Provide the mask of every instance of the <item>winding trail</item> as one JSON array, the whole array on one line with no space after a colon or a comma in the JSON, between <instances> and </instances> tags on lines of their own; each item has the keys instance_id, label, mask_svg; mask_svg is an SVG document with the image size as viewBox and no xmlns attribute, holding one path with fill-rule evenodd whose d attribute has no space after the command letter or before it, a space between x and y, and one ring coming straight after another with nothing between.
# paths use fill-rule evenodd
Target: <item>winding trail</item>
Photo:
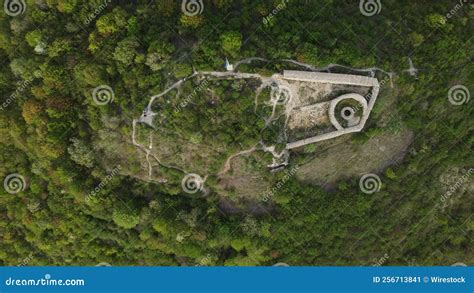
<instances>
[{"instance_id":1,"label":"winding trail","mask_svg":"<svg viewBox=\"0 0 474 293\"><path fill-rule=\"evenodd\" d=\"M258 79L263 83L259 88L258 95L262 90L263 88L274 83L279 85L280 82L277 74L271 77L264 77L259 74L234 72L202 71L200 72L195 72L189 76L179 80L159 94L152 96L146 108L139 119L134 119L132 125L132 144L144 152L148 165L148 170L149 178L151 178L152 170L152 165L149 158L150 156L154 158L160 166L174 169L186 174L188 173L187 171L178 167L166 165L159 160L155 155L150 152L153 146L151 138L149 147L147 148L140 144L136 140L136 123L144 123L153 127L152 119L155 114L151 110L152 105L156 99L165 95L174 89L179 88L186 81L198 76L209 76L218 78L233 79ZM230 156L227 160L222 171L216 175L223 175L231 169L231 163L232 159L244 154L250 153L258 149L257 146L262 143L260 141L251 149L239 152ZM277 100L271 102L273 109L272 114L269 120L266 120L265 129L272 120L274 116Z\"/></svg>"},{"instance_id":2,"label":"winding trail","mask_svg":"<svg viewBox=\"0 0 474 293\"><path fill-rule=\"evenodd\" d=\"M270 62L270 60L264 58L258 57L251 57L239 61L235 63L234 68L235 71L241 64L249 64L254 61L257 61Z\"/></svg>"},{"instance_id":3,"label":"winding trail","mask_svg":"<svg viewBox=\"0 0 474 293\"><path fill-rule=\"evenodd\" d=\"M149 101L148 108L151 108L152 105L155 100L156 99L167 94L168 93L172 90L179 87L181 84L188 80L193 78L200 74L197 72L195 72L189 76L179 80L165 90L159 94L152 96Z\"/></svg>"},{"instance_id":4,"label":"winding trail","mask_svg":"<svg viewBox=\"0 0 474 293\"><path fill-rule=\"evenodd\" d=\"M258 147L257 147L260 143L260 142L251 148L250 149L241 151L235 154L230 156L226 161L224 165L224 168L217 174L219 175L223 175L228 172L231 168L231 161L235 158L242 155L251 153L258 149Z\"/></svg>"},{"instance_id":5,"label":"winding trail","mask_svg":"<svg viewBox=\"0 0 474 293\"><path fill-rule=\"evenodd\" d=\"M135 135L136 131L136 125L138 121L137 119L134 119L132 123L132 144L141 150L145 153L145 157L149 168L148 173L149 179L151 179L152 169L152 165L150 161L149 157L152 156L160 166L170 169L173 169L181 172L186 174L189 173L185 170L181 168L175 166L167 165L161 162L156 155L152 154L151 151L153 148L152 134L150 132L150 142L148 148L145 147L137 142L136 141Z\"/></svg>"}]
</instances>

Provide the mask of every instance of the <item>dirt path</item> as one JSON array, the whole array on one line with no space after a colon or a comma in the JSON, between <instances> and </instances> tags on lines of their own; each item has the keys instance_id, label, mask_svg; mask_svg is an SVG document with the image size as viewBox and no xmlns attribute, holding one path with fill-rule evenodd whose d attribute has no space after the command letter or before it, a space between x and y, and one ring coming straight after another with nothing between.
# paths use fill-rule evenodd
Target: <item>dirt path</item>
<instances>
[{"instance_id":1,"label":"dirt path","mask_svg":"<svg viewBox=\"0 0 474 293\"><path fill-rule=\"evenodd\" d=\"M242 155L251 153L258 149L257 146L261 143L258 143L250 149L241 151L235 154L230 156L226 161L223 168L218 174L220 176L221 176L228 172L231 168L231 163L233 159Z\"/></svg>"}]
</instances>

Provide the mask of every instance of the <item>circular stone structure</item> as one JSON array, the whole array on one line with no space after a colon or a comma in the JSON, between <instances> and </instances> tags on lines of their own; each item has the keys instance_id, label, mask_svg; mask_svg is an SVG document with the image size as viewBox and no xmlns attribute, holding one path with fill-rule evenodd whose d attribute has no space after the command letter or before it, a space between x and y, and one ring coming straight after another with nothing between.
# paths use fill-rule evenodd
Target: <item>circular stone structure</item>
<instances>
[{"instance_id":1,"label":"circular stone structure","mask_svg":"<svg viewBox=\"0 0 474 293\"><path fill-rule=\"evenodd\" d=\"M351 94L346 94L342 95L335 99L331 101L329 108L329 117L332 124L337 130L341 130L345 129L339 122L336 117L335 111L336 107L341 101L348 100L354 100L358 102L362 105L362 117L368 115L368 110L367 101L362 95L354 93L349 93ZM354 117L355 111L352 107L344 107L341 112L341 117L345 120L349 120ZM355 126L350 126L353 127Z\"/></svg>"}]
</instances>

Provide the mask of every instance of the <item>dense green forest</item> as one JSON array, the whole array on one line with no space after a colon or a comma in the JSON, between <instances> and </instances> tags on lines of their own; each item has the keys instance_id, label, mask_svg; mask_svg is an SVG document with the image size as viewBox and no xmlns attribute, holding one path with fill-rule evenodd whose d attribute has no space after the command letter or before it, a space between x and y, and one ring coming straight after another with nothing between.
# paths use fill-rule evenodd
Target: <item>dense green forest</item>
<instances>
[{"instance_id":1,"label":"dense green forest","mask_svg":"<svg viewBox=\"0 0 474 293\"><path fill-rule=\"evenodd\" d=\"M20 3L16 8L5 5L0 15L0 174L4 188L0 188L0 265L7 265L205 265L368 265L451 265L457 263L474 265L473 135L474 51L474 6L467 1L372 1L380 4L379 11L371 15L363 14L359 1L312 0L264 1L238 0L197 0L201 12L189 13L180 1L62 0L6 1ZM330 188L293 176L291 170L317 156L322 145L308 146L291 154L292 160L285 172L265 173L265 178L275 186L264 201L242 198L218 189L218 178L209 178L206 196L184 193L180 185L181 174L167 172L177 182L161 183L138 176L144 156L131 144L132 121L141 115L150 98L196 70L225 71L223 64L226 57L232 62L255 56L271 60L291 59L318 67L339 64L355 68L378 68L393 73L393 87L383 86L379 101L363 132L352 136L345 143L356 146L389 133L412 132L413 138L405 155L378 173L382 183L379 192L368 194L361 191L358 176L340 177ZM229 148L209 158L222 164L226 157L258 136L259 122L245 116L247 104L228 102L240 96L252 96L250 84L226 82L214 84L216 95L228 95L224 108L207 109L205 102L192 104L183 111L172 111L180 105L156 110L167 114L155 120L175 129L173 133L202 145L226 144ZM269 75L291 67L286 62L257 62L242 65L238 70ZM114 91L104 106L94 99L94 89L105 84ZM452 102L452 88L462 89L463 100ZM140 125L140 138L146 145L146 125ZM204 115L220 117L219 123L198 118ZM248 122L248 126L227 122L238 118ZM257 155L245 158L256 169ZM409 57L418 71L410 75ZM190 93L197 81L184 85ZM379 71L377 76L381 82L385 75ZM305 70L292 63L291 68Z\"/></svg>"}]
</instances>

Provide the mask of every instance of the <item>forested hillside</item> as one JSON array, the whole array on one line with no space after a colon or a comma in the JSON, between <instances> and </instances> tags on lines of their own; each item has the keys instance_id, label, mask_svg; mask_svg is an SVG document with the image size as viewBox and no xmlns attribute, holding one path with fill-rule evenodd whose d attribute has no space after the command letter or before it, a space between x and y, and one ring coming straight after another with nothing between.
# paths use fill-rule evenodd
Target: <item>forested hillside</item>
<instances>
[{"instance_id":1,"label":"forested hillside","mask_svg":"<svg viewBox=\"0 0 474 293\"><path fill-rule=\"evenodd\" d=\"M9 0L20 6L4 7L0 14L0 177L4 183L0 191L0 265L8 265L206 265L366 265L451 265L458 262L474 265L473 115L474 71L474 8L470 1L380 1L379 12L367 15L356 1L315 0L301 1L202 0L197 13L187 11L180 1ZM232 63L252 56L267 59L240 65L238 71L270 75L286 69L308 69L282 60L288 59L322 68L334 63L354 68L374 68L383 87L376 106L363 132L340 142L352 150L371 144L384 154L391 136L410 137L402 156L383 158L390 163L376 167L363 166L350 174L343 171L352 167L330 151L333 145L318 144L293 152L286 171L261 173L267 183L262 190L245 183L246 194L271 190L263 200L238 196L239 191L219 187L226 178L209 177L204 194L188 194L180 188L182 175L172 170L164 174L170 177L166 183L147 177L145 156L132 142L133 120L140 116L152 97L195 71L224 71L225 57ZM216 143L228 146L201 162L217 173L227 157L247 146L258 136L261 122L255 121L245 112L254 105L238 102L253 95L254 84L211 81L183 111L164 107L153 111L166 114L154 119L197 145L212 146ZM325 163L324 171L332 174L328 184L322 184L305 164L323 162L326 156L334 156L338 167ZM363 193L358 182L364 173L377 173L381 181L380 191ZM244 157L252 172L259 168L255 156ZM141 124L141 143L146 145L150 128ZM195 80L183 85L189 95L200 84ZM107 95L97 97L97 88L106 85ZM211 97L209 101L199 102L205 94ZM178 94L174 91L166 98L171 100ZM214 97L220 108L213 110ZM296 177L291 168L300 168ZM176 140L176 149L184 144ZM409 72L411 62L416 70Z\"/></svg>"}]
</instances>

